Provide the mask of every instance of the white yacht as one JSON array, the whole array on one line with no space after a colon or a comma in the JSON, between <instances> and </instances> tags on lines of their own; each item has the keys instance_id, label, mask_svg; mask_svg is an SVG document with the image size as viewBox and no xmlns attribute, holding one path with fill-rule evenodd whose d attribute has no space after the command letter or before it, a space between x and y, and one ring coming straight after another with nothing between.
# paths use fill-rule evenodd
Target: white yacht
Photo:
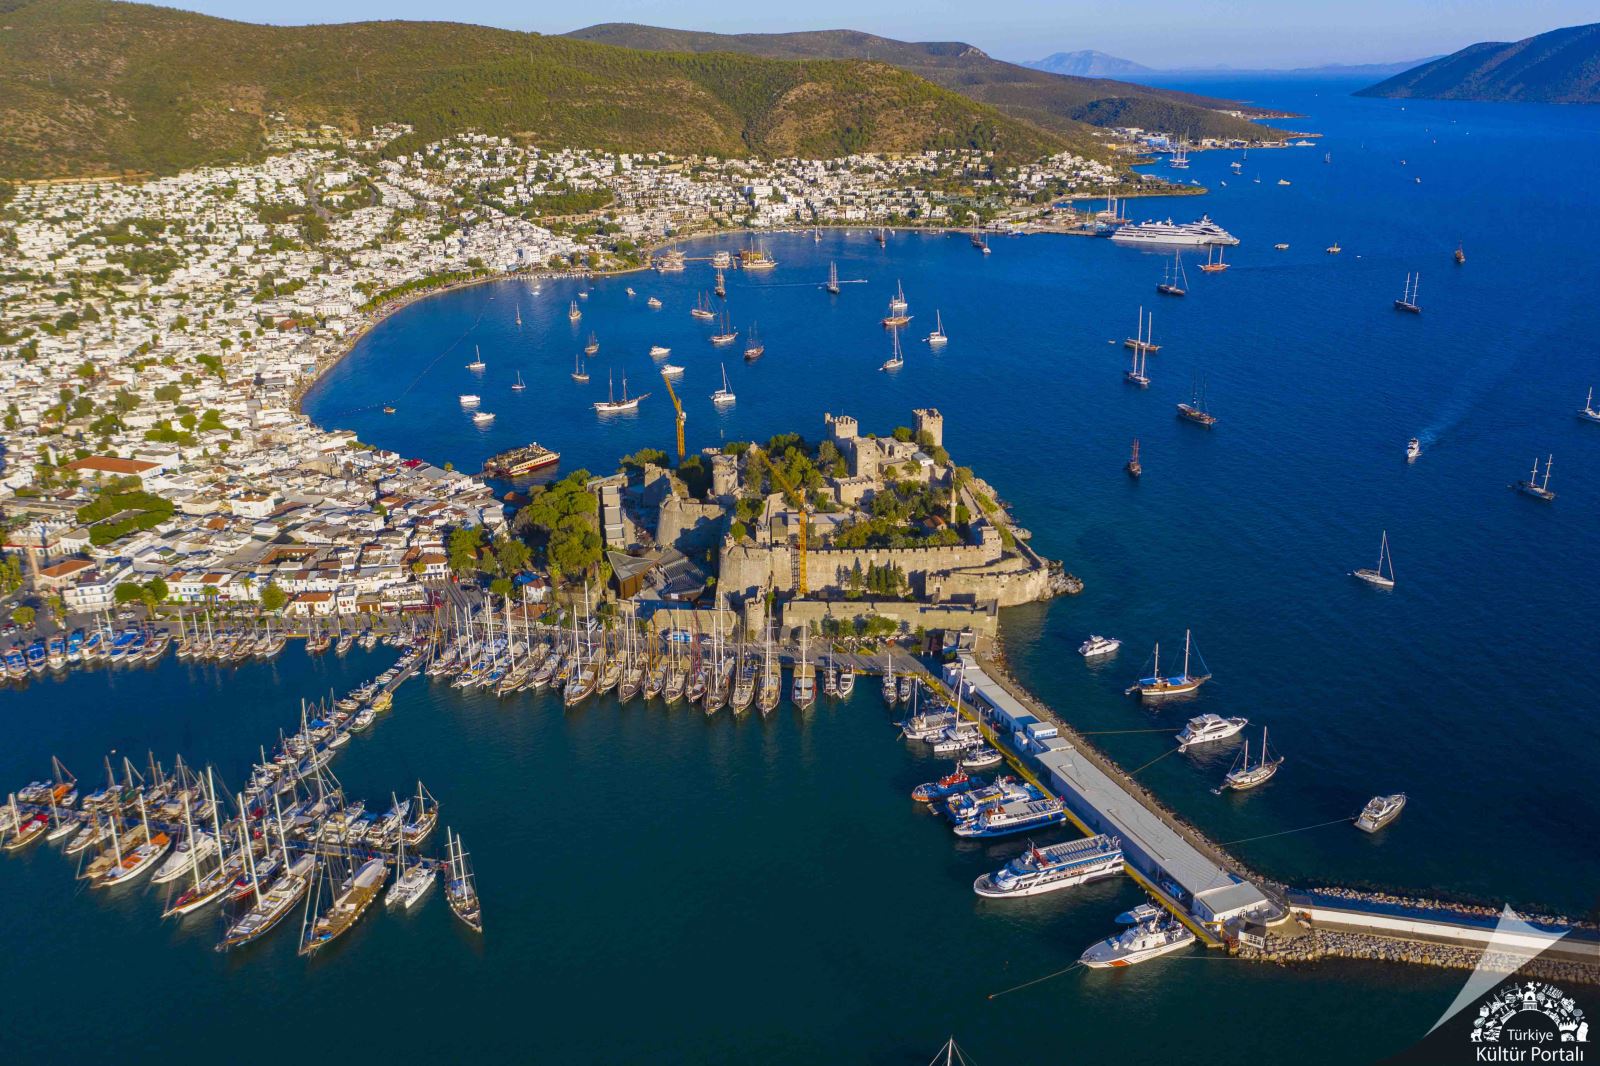
<instances>
[{"instance_id":1,"label":"white yacht","mask_svg":"<svg viewBox=\"0 0 1600 1066\"><path fill-rule=\"evenodd\" d=\"M480 395L472 394L462 394L458 397L459 402L462 407L470 408L477 407L481 401Z\"/></svg>"},{"instance_id":2,"label":"white yacht","mask_svg":"<svg viewBox=\"0 0 1600 1066\"><path fill-rule=\"evenodd\" d=\"M1092 634L1078 649L1083 657L1090 658L1112 654L1120 648L1121 644L1120 639Z\"/></svg>"},{"instance_id":3,"label":"white yacht","mask_svg":"<svg viewBox=\"0 0 1600 1066\"><path fill-rule=\"evenodd\" d=\"M472 415L472 419L475 424L482 425L486 425L492 423L496 417L493 413L484 411L478 411Z\"/></svg>"},{"instance_id":4,"label":"white yacht","mask_svg":"<svg viewBox=\"0 0 1600 1066\"><path fill-rule=\"evenodd\" d=\"M1411 438L1408 442L1406 449L1406 458L1408 462L1414 462L1422 453L1422 447L1418 438Z\"/></svg>"},{"instance_id":5,"label":"white yacht","mask_svg":"<svg viewBox=\"0 0 1600 1066\"><path fill-rule=\"evenodd\" d=\"M1170 219L1163 221L1148 220L1142 223L1119 227L1111 238L1112 242L1135 245L1146 244L1202 246L1211 245L1239 245L1239 240L1206 216L1193 223L1177 224Z\"/></svg>"},{"instance_id":6,"label":"white yacht","mask_svg":"<svg viewBox=\"0 0 1600 1066\"><path fill-rule=\"evenodd\" d=\"M1178 736L1179 750L1183 751L1192 746L1224 740L1236 735L1248 725L1248 719L1241 717L1223 717L1210 712L1188 720L1184 729Z\"/></svg>"},{"instance_id":7,"label":"white yacht","mask_svg":"<svg viewBox=\"0 0 1600 1066\"><path fill-rule=\"evenodd\" d=\"M1000 751L987 745L983 745L972 749L960 759L960 768L967 770L974 770L983 769L1000 764L1004 758Z\"/></svg>"},{"instance_id":8,"label":"white yacht","mask_svg":"<svg viewBox=\"0 0 1600 1066\"><path fill-rule=\"evenodd\" d=\"M669 355L671 351L670 347L658 345L652 345L649 351L649 355L653 358L663 358Z\"/></svg>"},{"instance_id":9,"label":"white yacht","mask_svg":"<svg viewBox=\"0 0 1600 1066\"><path fill-rule=\"evenodd\" d=\"M999 870L976 878L973 888L976 894L989 898L1008 898L1044 894L1120 873L1123 868L1123 852L1117 839L1106 834L1041 848L1030 846L1026 851Z\"/></svg>"},{"instance_id":10,"label":"white yacht","mask_svg":"<svg viewBox=\"0 0 1600 1066\"><path fill-rule=\"evenodd\" d=\"M197 860L203 864L217 853L215 836L201 831L182 841L156 870L152 878L153 884L163 884L189 873Z\"/></svg>"},{"instance_id":11,"label":"white yacht","mask_svg":"<svg viewBox=\"0 0 1600 1066\"><path fill-rule=\"evenodd\" d=\"M1375 797L1368 802L1354 822L1356 827L1368 833L1375 833L1398 817L1407 803L1407 797L1403 792L1391 795Z\"/></svg>"},{"instance_id":12,"label":"white yacht","mask_svg":"<svg viewBox=\"0 0 1600 1066\"><path fill-rule=\"evenodd\" d=\"M665 377L681 377L685 368L682 366L671 364L665 364L660 368L660 373Z\"/></svg>"},{"instance_id":13,"label":"white yacht","mask_svg":"<svg viewBox=\"0 0 1600 1066\"><path fill-rule=\"evenodd\" d=\"M652 296L647 301L647 306L653 309L658 309L662 307L662 302L659 298Z\"/></svg>"},{"instance_id":14,"label":"white yacht","mask_svg":"<svg viewBox=\"0 0 1600 1066\"><path fill-rule=\"evenodd\" d=\"M1190 930L1175 922L1163 924L1157 920L1147 920L1129 928L1119 935L1099 942L1087 949L1079 959L1082 964L1091 968L1107 968L1131 966L1156 957L1184 949L1195 941L1195 936Z\"/></svg>"}]
</instances>

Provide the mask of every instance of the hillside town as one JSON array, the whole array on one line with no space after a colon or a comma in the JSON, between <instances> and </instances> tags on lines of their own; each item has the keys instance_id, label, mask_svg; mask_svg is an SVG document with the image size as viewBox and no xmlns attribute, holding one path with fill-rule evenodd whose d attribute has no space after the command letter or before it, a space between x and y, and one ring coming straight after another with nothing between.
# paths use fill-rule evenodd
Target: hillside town
<instances>
[{"instance_id":1,"label":"hillside town","mask_svg":"<svg viewBox=\"0 0 1600 1066\"><path fill-rule=\"evenodd\" d=\"M307 131L258 164L215 167L144 182L76 181L7 186L0 212L0 393L5 397L0 499L8 561L4 587L67 614L101 611L155 580L172 603L259 603L264 594L285 614L310 616L427 607L429 585L449 576L447 534L462 527L503 535L509 509L475 473L370 449L349 433L314 427L298 409L299 397L372 323L415 294L479 278L628 269L647 264L650 248L703 231L860 223L957 224L1040 208L1062 194L1099 194L1122 179L1109 166L1065 153L1002 173L983 152L959 150L825 160L737 160L522 148L503 138L465 134L405 155L382 152L406 127L386 127L347 141Z\"/></svg>"}]
</instances>

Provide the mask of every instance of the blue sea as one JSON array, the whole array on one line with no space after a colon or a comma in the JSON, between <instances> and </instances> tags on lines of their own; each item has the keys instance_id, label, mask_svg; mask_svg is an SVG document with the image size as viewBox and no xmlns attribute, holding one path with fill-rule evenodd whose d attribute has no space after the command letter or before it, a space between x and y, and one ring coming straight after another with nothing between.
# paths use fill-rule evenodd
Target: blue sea
<instances>
[{"instance_id":1,"label":"blue sea","mask_svg":"<svg viewBox=\"0 0 1600 1066\"><path fill-rule=\"evenodd\" d=\"M1600 373L1589 259L1600 238L1588 180L1600 155L1600 110L1357 99L1349 81L1207 81L1192 88L1297 113L1316 147L1238 153L1194 153L1188 172L1207 196L1131 201L1129 215L1188 221L1205 211L1241 239L1224 274L1202 274L1189 253L1186 298L1155 294L1170 256L1067 235L997 238L983 257L962 236L896 231L881 249L863 229L761 238L780 266L766 276L729 271L726 307L741 341L718 350L687 311L714 282L707 261L676 275L486 284L419 301L379 325L306 398L310 416L379 446L474 471L490 453L534 439L563 453L559 471L611 472L622 453L671 446L673 414L648 346L671 346L692 450L797 429L815 440L829 411L885 434L927 405L944 412L948 450L996 486L1040 550L1086 580L1084 594L1003 613L1004 642L1015 675L1189 819L1265 875L1299 885L1338 883L1592 913L1600 880L1597 705L1588 673L1600 648L1600 428L1574 417ZM1369 1062L1417 1041L1460 987L1457 974L1348 962L1287 971L1196 953L1109 976L1078 971L992 1001L988 995L1068 966L1140 893L1118 881L1002 907L973 896L970 883L1023 846L960 844L905 797L940 764L897 739L870 685L850 703L760 723L601 702L569 715L543 696L501 702L410 682L389 719L350 746L335 768L350 789L375 801L425 780L473 851L484 885L486 935L474 941L436 899L410 916L372 916L339 948L306 965L285 932L253 954L215 956L216 921L163 926L152 888L119 897L74 889L69 862L42 850L0 861L0 988L83 989L94 1025L43 1026L24 996L0 998L0 1028L68 1060L103 1052L110 1031L131 1062L291 1033L314 1061L365 1062L434 1055L601 1062L925 1062L951 1033L980 1062L1062 1062L1135 1051L1176 1062L1234 1062L1235 1040L1197 1036L1197 1020L1249 1024L1253 1048L1297 1048L1303 1062ZM88 779L107 750L216 761L231 784L307 698L376 672L385 655L313 664L297 651L234 676L170 661L149 672L90 672L0 695L0 778L13 785L43 775L53 752ZM1226 799L1211 794L1236 749L1178 756L1169 735L1201 711L1247 716L1288 760L1268 787ZM1152 713L1121 694L1158 641L1171 664L1189 630L1215 679L1197 700ZM878 322L898 282L912 303L903 369L880 373L891 343ZM1408 792L1403 818L1372 837L1345 822L1374 793ZM1149 390L1122 381L1139 308L1155 312ZM608 378L650 395L633 416L597 417ZM1347 576L1374 563L1387 530L1398 587L1381 593ZM1123 638L1121 655L1088 668L1074 651L1090 631ZM1507 487L1553 453L1552 504ZM1199 387L1219 422L1210 432L1173 417ZM1394 311L1406 274L1419 272L1419 316ZM569 374L592 329L601 345L581 386ZM471 392L498 418L480 431L457 402ZM951 343L937 353L922 342L938 311ZM696 260L747 237L686 242ZM1141 442L1142 480L1121 471L1133 439ZM712 407L724 364L737 405ZM740 358L753 326L767 346L757 363ZM846 283L836 298L821 290L832 261Z\"/></svg>"}]
</instances>

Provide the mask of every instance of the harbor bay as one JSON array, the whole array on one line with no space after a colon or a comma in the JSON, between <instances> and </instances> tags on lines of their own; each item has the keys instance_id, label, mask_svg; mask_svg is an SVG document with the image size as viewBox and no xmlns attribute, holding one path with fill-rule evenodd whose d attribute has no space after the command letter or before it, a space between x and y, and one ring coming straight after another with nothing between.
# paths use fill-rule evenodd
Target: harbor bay
<instances>
[{"instance_id":1,"label":"harbor bay","mask_svg":"<svg viewBox=\"0 0 1600 1066\"><path fill-rule=\"evenodd\" d=\"M1209 212L1241 240L1225 274L1194 276L1181 303L1155 294L1166 256L1075 237L995 237L983 256L961 235L894 231L880 247L867 229L712 239L681 246L692 258L760 243L780 264L770 274L730 273L726 308L742 332L758 324L767 351L753 363L712 347L687 310L713 279L700 261L680 275L498 281L419 301L380 323L306 398L313 420L405 454L476 470L489 455L534 439L563 453L558 471L609 472L623 453L669 445L673 418L648 346L671 346L691 449L792 431L820 439L828 411L883 432L937 406L950 453L996 487L1039 551L1085 579L1082 595L1003 611L1001 643L1013 676L1187 819L1268 878L1585 913L1600 866L1586 840L1600 819L1584 780L1596 736L1579 673L1598 600L1592 534L1600 440L1572 415L1593 372L1590 301L1549 281L1579 262L1596 225L1560 184L1513 205L1484 195L1512 183L1511 167L1570 166L1594 120L1550 107L1532 124L1490 107L1345 99L1336 86L1251 89L1325 134L1315 148L1252 153L1238 176L1221 153L1195 153L1191 170L1210 196L1130 204L1131 215ZM1408 1042L1447 1004L1457 982L1439 972L1336 961L1286 972L1205 952L1109 979L1080 973L993 1003L983 997L1064 967L1144 893L1122 878L1027 902L975 900L970 885L1023 845L953 843L905 794L947 765L900 741L873 691L761 723L598 701L566 716L551 695L494 700L416 681L397 692L394 716L341 759L341 779L373 799L423 777L473 844L494 936L464 939L441 906L371 923L327 960L305 967L285 941L239 962L199 956L211 940L154 920L155 904L65 895L59 860L35 852L13 866L20 913L160 973L231 1010L225 990L197 987L207 968L298 975L289 992L307 1012L328 995L382 1009L409 960L439 986L453 1024L435 1037L448 1053L515 1053L516 987L536 998L541 1049L582 1059L807 1060L823 1055L890 1062L952 1030L983 1059L1039 1057L1050 1038L1015 1026L1015 1008L1091 1012L1138 997L1143 1009L1193 1012L1219 995L1261 1005L1267 1040L1293 1040L1310 1000L1373 1019L1366 1032L1327 1031L1324 1062L1370 1058ZM225 761L289 725L298 699L362 680L387 663L334 678L294 647L274 666L77 673L3 697L22 740L0 766L9 782L32 779L58 754L84 778L108 747ZM1285 769L1259 792L1212 796L1236 749L1171 754L1173 733L1206 710L1269 726ZM1153 711L1122 694L1158 640L1165 661L1193 630L1215 679L1196 699ZM1555 452L1560 502L1548 511L1506 490L1534 452ZM1140 305L1156 314L1150 390L1127 388L1124 344ZM1398 823L1371 837L1347 824L1370 795L1404 790L1412 802ZM912 303L903 368L884 374L890 336L876 323L897 284ZM1400 580L1387 595L1351 581L1387 530ZM625 375L645 398L636 414L600 418L590 406ZM6 962L8 980L50 974L60 945L40 942ZM640 1022L597 1055L593 1032L622 1001ZM1118 656L1087 665L1072 652L1090 631L1122 637ZM1390 305L1403 277L1421 268L1421 317L1396 316ZM1219 423L1211 433L1172 417L1202 386ZM1527 212L1573 220L1533 248L1517 227ZM120 989L105 1006L126 1033L154 1025ZM370 1056L391 1037L334 1033L329 1050ZM497 415L488 431L464 417L457 395L472 391ZM569 373L591 329L601 341L584 388ZM1116 1053L1127 1034L1087 1033L1083 1050ZM921 342L935 311L951 342L938 352ZM1137 438L1145 475L1130 483L1121 467ZM724 361L736 404L712 406ZM793 1017L811 1019L801 1040L774 1040ZM821 290L832 262L849 284L833 298ZM1531 857L1516 864L1486 858L1514 842ZM58 724L36 736L19 724L48 712ZM1414 436L1424 456L1407 466L1402 447Z\"/></svg>"}]
</instances>

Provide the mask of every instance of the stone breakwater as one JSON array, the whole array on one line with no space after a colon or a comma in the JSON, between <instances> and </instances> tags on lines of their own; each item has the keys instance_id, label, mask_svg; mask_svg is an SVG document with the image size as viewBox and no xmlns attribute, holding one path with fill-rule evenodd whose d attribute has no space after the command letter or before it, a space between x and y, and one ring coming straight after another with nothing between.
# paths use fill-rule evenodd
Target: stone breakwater
<instances>
[{"instance_id":1,"label":"stone breakwater","mask_svg":"<svg viewBox=\"0 0 1600 1066\"><path fill-rule=\"evenodd\" d=\"M1356 902L1375 903L1404 906L1412 909L1440 911L1463 916L1498 918L1502 909L1490 905L1406 896L1376 891L1368 891L1338 887L1317 887L1309 890L1319 896ZM1558 915L1526 912L1513 907L1524 920L1535 923L1593 930L1600 930L1600 925L1593 921L1572 919Z\"/></svg>"},{"instance_id":2,"label":"stone breakwater","mask_svg":"<svg viewBox=\"0 0 1600 1066\"><path fill-rule=\"evenodd\" d=\"M1600 970L1584 963L1540 957L1526 962L1523 957L1456 945L1397 939L1347 931L1311 930L1295 938L1272 937L1264 950L1241 945L1231 950L1241 959L1273 963L1286 966L1337 958L1421 965L1439 968L1473 970L1481 964L1490 971L1509 974L1513 972L1558 983L1580 983L1600 985Z\"/></svg>"}]
</instances>

